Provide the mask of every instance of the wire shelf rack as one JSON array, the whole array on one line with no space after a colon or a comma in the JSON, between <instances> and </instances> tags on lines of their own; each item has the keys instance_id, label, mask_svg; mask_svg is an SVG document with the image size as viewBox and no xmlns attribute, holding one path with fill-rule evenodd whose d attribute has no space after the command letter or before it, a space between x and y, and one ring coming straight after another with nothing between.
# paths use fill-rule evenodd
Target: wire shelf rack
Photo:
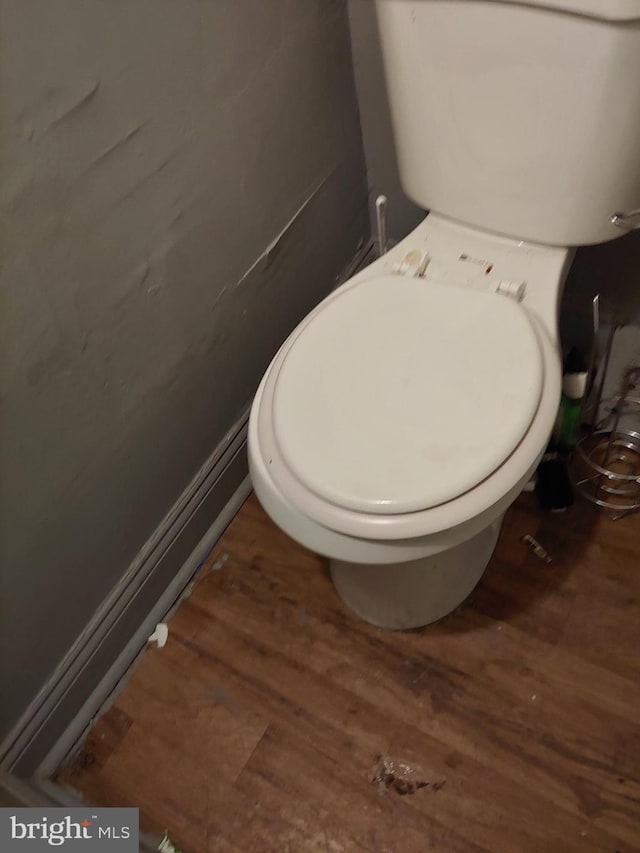
<instances>
[{"instance_id":1,"label":"wire shelf rack","mask_svg":"<svg viewBox=\"0 0 640 853\"><path fill-rule=\"evenodd\" d=\"M570 462L569 472L575 487L585 498L605 510L611 511L615 520L640 509L640 367L633 366L626 369L623 376L621 392L618 396L599 401L599 411L604 413L591 432L578 441Z\"/></svg>"}]
</instances>

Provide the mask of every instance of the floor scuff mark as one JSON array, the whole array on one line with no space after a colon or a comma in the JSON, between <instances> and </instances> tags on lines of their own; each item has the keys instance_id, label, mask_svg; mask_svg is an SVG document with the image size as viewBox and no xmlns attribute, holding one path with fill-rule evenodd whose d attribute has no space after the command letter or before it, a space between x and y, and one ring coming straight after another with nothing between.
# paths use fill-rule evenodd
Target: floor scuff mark
<instances>
[{"instance_id":1,"label":"floor scuff mark","mask_svg":"<svg viewBox=\"0 0 640 853\"><path fill-rule=\"evenodd\" d=\"M397 763L388 757L378 756L371 780L371 784L377 784L383 789L393 789L397 794L402 795L414 794L418 789L431 787L434 792L439 791L444 785L446 781L431 783L425 780L413 778L417 772L416 768L403 763Z\"/></svg>"},{"instance_id":2,"label":"floor scuff mark","mask_svg":"<svg viewBox=\"0 0 640 853\"><path fill-rule=\"evenodd\" d=\"M238 708L237 704L225 688L222 685L218 684L210 688L208 692L210 696L217 704L222 706L227 709L230 713L234 714L237 712Z\"/></svg>"}]
</instances>

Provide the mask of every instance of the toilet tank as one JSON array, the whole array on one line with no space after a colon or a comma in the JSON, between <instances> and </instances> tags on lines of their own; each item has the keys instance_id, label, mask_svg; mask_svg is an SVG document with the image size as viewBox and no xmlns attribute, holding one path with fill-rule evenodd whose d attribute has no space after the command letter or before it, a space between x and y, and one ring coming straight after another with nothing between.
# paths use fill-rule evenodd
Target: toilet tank
<instances>
[{"instance_id":1,"label":"toilet tank","mask_svg":"<svg viewBox=\"0 0 640 853\"><path fill-rule=\"evenodd\" d=\"M592 244L612 239L625 233L610 222L612 214L640 208L640 0L529 0L519 3L502 0L375 0L400 173L404 191L419 205L473 226L517 238L554 245Z\"/></svg>"}]
</instances>

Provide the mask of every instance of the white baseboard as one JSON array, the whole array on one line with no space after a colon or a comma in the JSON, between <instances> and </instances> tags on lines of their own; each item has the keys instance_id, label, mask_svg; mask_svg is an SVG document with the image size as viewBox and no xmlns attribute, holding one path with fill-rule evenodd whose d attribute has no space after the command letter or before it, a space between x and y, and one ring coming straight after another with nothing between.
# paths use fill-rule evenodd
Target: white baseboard
<instances>
[{"instance_id":1,"label":"white baseboard","mask_svg":"<svg viewBox=\"0 0 640 853\"><path fill-rule=\"evenodd\" d=\"M19 776L45 777L53 772L92 722L144 646L153 629L178 600L199 566L251 491L246 454L248 409L203 466L103 603L0 748L0 767Z\"/></svg>"}]
</instances>

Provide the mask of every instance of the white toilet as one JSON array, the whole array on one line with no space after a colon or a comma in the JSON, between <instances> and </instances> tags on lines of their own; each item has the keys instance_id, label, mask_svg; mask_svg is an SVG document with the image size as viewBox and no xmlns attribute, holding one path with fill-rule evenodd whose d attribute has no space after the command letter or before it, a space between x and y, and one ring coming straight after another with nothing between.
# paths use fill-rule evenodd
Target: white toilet
<instances>
[{"instance_id":1,"label":"white toilet","mask_svg":"<svg viewBox=\"0 0 640 853\"><path fill-rule=\"evenodd\" d=\"M636 225L640 194L640 0L489 0L377 0L376 4L402 183L407 194L431 213L400 244L337 289L301 322L275 356L255 396L249 427L249 464L255 492L270 517L295 540L329 558L333 582L344 602L362 618L383 628L406 629L433 623L459 605L478 583L495 547L503 515L532 474L546 446L559 406L561 375L556 325L560 297L575 245L605 241Z\"/></svg>"}]
</instances>

